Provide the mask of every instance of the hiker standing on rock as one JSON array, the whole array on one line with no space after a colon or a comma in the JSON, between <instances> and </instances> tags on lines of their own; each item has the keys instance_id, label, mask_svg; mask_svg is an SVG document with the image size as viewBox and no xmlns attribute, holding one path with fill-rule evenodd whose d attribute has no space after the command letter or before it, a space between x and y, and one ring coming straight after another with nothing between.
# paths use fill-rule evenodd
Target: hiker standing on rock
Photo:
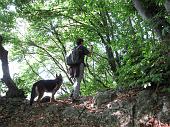
<instances>
[{"instance_id":1,"label":"hiker standing on rock","mask_svg":"<svg viewBox=\"0 0 170 127\"><path fill-rule=\"evenodd\" d=\"M72 79L73 77L74 81L74 89L72 93L71 94L72 102L74 102L78 101L80 93L80 84L83 78L84 74L84 68L85 66L84 59L86 55L90 55L92 53L93 47L91 44L91 49L89 50L85 47L83 43L84 43L84 40L82 38L78 38L76 42L76 46L74 48L72 52L67 58L67 63L70 67L69 72Z\"/></svg>"}]
</instances>

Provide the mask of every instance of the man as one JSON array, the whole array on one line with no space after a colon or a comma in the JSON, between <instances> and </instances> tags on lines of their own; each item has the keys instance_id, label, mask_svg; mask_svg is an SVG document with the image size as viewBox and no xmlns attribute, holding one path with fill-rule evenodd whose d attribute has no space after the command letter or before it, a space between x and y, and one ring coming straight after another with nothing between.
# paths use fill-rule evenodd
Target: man
<instances>
[{"instance_id":1,"label":"man","mask_svg":"<svg viewBox=\"0 0 170 127\"><path fill-rule=\"evenodd\" d=\"M85 47L83 43L85 41L81 38L78 38L76 42L77 46L75 47L78 48L79 54L79 59L80 63L74 66L70 67L70 71L71 71L70 73L72 78L74 78L74 89L71 95L72 99L72 102L74 102L78 101L79 96L80 92L80 84L83 78L84 74L84 68L85 66L84 59L86 55L90 55L92 52L93 47L91 44L91 48L90 51Z\"/></svg>"}]
</instances>

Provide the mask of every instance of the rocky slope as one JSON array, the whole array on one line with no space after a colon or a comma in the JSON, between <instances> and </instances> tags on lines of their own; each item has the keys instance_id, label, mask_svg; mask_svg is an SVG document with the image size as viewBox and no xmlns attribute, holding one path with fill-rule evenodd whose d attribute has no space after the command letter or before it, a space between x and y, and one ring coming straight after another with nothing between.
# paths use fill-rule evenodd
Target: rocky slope
<instances>
[{"instance_id":1,"label":"rocky slope","mask_svg":"<svg viewBox=\"0 0 170 127\"><path fill-rule=\"evenodd\" d=\"M115 92L111 90L102 91L97 93L95 97L82 97L80 103L73 103L67 98L60 100L59 99L55 102L51 103L50 102L46 103L42 103L39 105L35 103L33 106L29 106L28 100L24 100L17 98L10 98L0 97L0 127L170 127L170 93L155 93L157 92L151 89L140 90L134 89L127 91Z\"/></svg>"}]
</instances>

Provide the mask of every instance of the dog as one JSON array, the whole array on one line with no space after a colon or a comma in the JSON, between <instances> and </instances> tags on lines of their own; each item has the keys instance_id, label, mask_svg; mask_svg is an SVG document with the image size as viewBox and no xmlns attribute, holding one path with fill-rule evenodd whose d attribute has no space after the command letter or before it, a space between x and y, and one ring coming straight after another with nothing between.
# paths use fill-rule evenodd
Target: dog
<instances>
[{"instance_id":1,"label":"dog","mask_svg":"<svg viewBox=\"0 0 170 127\"><path fill-rule=\"evenodd\" d=\"M40 80L34 83L32 89L31 94L30 105L32 105L34 101L34 99L38 96L37 102L39 103L44 94L44 92L50 92L52 93L52 97L50 101L52 101L50 102L54 101L54 96L57 91L57 89L58 91L63 82L63 78L61 74L58 76L56 73L56 78L53 80Z\"/></svg>"}]
</instances>

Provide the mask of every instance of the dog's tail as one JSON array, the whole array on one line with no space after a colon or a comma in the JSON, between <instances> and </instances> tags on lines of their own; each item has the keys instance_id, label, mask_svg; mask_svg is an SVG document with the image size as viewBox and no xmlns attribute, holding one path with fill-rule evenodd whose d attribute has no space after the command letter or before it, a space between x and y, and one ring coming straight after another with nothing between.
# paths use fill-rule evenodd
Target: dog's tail
<instances>
[{"instance_id":1,"label":"dog's tail","mask_svg":"<svg viewBox=\"0 0 170 127\"><path fill-rule=\"evenodd\" d=\"M34 101L34 99L36 96L36 84L33 84L32 90L31 93L30 105L32 105Z\"/></svg>"}]
</instances>

